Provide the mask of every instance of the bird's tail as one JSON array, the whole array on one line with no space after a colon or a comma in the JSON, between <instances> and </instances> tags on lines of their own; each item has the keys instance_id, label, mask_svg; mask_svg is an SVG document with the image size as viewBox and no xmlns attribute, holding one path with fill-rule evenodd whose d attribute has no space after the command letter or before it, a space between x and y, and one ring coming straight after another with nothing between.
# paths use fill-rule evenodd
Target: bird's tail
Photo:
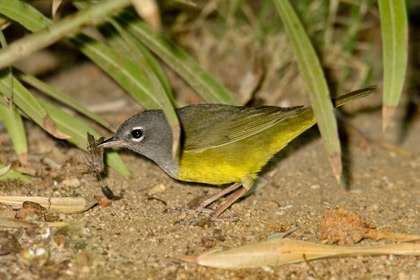
<instances>
[{"instance_id":1,"label":"bird's tail","mask_svg":"<svg viewBox=\"0 0 420 280\"><path fill-rule=\"evenodd\" d=\"M351 92L337 97L332 99L333 104L335 107L339 107L353 100L361 98L366 96L370 94L376 89L376 85L372 86L370 86L362 89L356 90Z\"/></svg>"}]
</instances>

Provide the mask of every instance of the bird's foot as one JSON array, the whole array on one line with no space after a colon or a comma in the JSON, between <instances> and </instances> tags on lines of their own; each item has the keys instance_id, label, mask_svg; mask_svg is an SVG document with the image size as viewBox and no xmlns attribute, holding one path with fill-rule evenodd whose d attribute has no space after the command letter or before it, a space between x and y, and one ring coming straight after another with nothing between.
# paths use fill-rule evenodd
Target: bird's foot
<instances>
[{"instance_id":1,"label":"bird's foot","mask_svg":"<svg viewBox=\"0 0 420 280\"><path fill-rule=\"evenodd\" d=\"M176 222L182 225L190 225L203 226L210 225L214 222L235 222L241 220L241 215L237 214L233 214L229 217L220 217L214 214L218 213L214 210L209 208L203 208L198 206L193 208L180 207L172 208L168 208L164 210L164 213L192 214L198 213L200 214L202 213L208 215L207 217L201 217L183 220Z\"/></svg>"},{"instance_id":2,"label":"bird's foot","mask_svg":"<svg viewBox=\"0 0 420 280\"><path fill-rule=\"evenodd\" d=\"M195 218L187 220L181 220L176 223L178 223L182 225L192 225L201 227L210 226L214 223L217 222L235 222L240 220L241 216L238 214L233 214L229 217L219 217L211 215L209 217L205 218Z\"/></svg>"},{"instance_id":3,"label":"bird's foot","mask_svg":"<svg viewBox=\"0 0 420 280\"><path fill-rule=\"evenodd\" d=\"M197 207L193 208L181 207L177 207L173 208L166 208L164 211L164 213L175 213L184 214L200 213L205 213L210 214L214 212L214 210L209 208L203 208Z\"/></svg>"}]
</instances>

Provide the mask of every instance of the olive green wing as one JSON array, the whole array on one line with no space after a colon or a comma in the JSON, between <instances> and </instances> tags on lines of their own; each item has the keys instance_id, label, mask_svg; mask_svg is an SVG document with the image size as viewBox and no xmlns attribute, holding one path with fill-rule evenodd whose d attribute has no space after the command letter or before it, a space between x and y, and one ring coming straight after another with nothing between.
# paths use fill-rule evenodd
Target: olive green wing
<instances>
[{"instance_id":1,"label":"olive green wing","mask_svg":"<svg viewBox=\"0 0 420 280\"><path fill-rule=\"evenodd\" d=\"M284 108L268 106L254 107L245 107L216 104L202 104L196 105L188 106L178 110L178 112L184 133L183 150L193 152L200 152L205 150L230 144L257 134L271 127L287 117L295 114L296 110L303 107Z\"/></svg>"}]
</instances>

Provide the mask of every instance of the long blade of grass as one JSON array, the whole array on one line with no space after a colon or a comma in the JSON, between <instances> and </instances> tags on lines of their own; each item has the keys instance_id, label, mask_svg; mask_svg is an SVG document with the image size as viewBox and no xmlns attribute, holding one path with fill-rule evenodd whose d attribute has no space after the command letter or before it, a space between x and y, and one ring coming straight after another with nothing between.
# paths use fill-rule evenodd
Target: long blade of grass
<instances>
[{"instance_id":1,"label":"long blade of grass","mask_svg":"<svg viewBox=\"0 0 420 280\"><path fill-rule=\"evenodd\" d=\"M55 137L61 139L66 139L67 135L61 132L55 125L46 112L42 106L34 96L15 78L13 78L13 102L28 116L36 123L40 126L46 131ZM11 87L8 74L8 71L2 71L0 74L0 93L10 99L12 98Z\"/></svg>"},{"instance_id":2,"label":"long blade of grass","mask_svg":"<svg viewBox=\"0 0 420 280\"><path fill-rule=\"evenodd\" d=\"M31 183L31 180L27 177L20 173L12 169L9 169L6 173L0 176L0 181L6 180L9 179L16 179L20 180L25 183ZM0 163L0 168L4 168L5 166L5 165Z\"/></svg>"},{"instance_id":3,"label":"long blade of grass","mask_svg":"<svg viewBox=\"0 0 420 280\"><path fill-rule=\"evenodd\" d=\"M288 0L275 0L274 2L281 17L285 27L288 36L294 48L297 61L300 71L302 74L305 85L310 94L310 98L321 135L324 141L329 157L333 172L337 180L340 180L342 168L341 159L341 149L338 136L337 125L333 111L333 106L330 100L328 86L320 62L312 44L292 6Z\"/></svg>"},{"instance_id":4,"label":"long blade of grass","mask_svg":"<svg viewBox=\"0 0 420 280\"><path fill-rule=\"evenodd\" d=\"M89 24L96 24L104 19L108 16L121 10L131 4L131 0L121 0L117 1L111 0L106 0L92 6L88 9L77 12L77 13L58 22L50 25L46 28L36 33L28 35L23 38L18 40L11 44L6 48L0 51L0 68L2 68L9 65L15 61L40 49L48 46L63 38L68 36L80 30L85 26ZM26 20L21 18L26 16L26 13L13 14L19 17L19 20L25 21ZM0 13L5 14L8 10L0 10ZM23 9L21 12L25 12ZM9 1L4 1L8 3Z\"/></svg>"},{"instance_id":5,"label":"long blade of grass","mask_svg":"<svg viewBox=\"0 0 420 280\"><path fill-rule=\"evenodd\" d=\"M46 17L32 6L27 3L23 1L17 0L0 0L0 13L24 26L25 28L34 32L46 27L51 24L51 20Z\"/></svg>"},{"instance_id":6,"label":"long blade of grass","mask_svg":"<svg viewBox=\"0 0 420 280\"><path fill-rule=\"evenodd\" d=\"M70 39L72 43L78 47L81 51L112 77L143 106L149 109L154 109L159 108L159 101L153 93L151 89L150 83L142 70L131 60L101 42L94 40L89 37L79 33L78 35Z\"/></svg>"},{"instance_id":7,"label":"long blade of grass","mask_svg":"<svg viewBox=\"0 0 420 280\"><path fill-rule=\"evenodd\" d=\"M0 104L0 118L3 122L5 126L12 141L14 149L20 161L27 164L27 159L28 145L25 130L22 119L16 110L10 106L8 107L4 105ZM7 46L7 42L2 31L0 29L0 40L2 47ZM13 78L11 69L9 69L9 82L13 84ZM13 95L12 89L14 85L10 85L11 93Z\"/></svg>"},{"instance_id":8,"label":"long blade of grass","mask_svg":"<svg viewBox=\"0 0 420 280\"><path fill-rule=\"evenodd\" d=\"M158 103L153 96L149 97L142 95L145 86L140 83L137 79L138 75L142 76L134 63L130 62L104 44L97 41L85 35L79 34L74 36L72 42L78 46L82 46L80 50L99 66L100 66L128 91L133 94L135 99L141 103L145 107L149 109L158 108ZM0 0L0 12L6 16L18 22L24 26L29 30L33 32L37 32L46 27L51 28L51 21L38 11L28 4L23 4L17 0L11 0L9 5L5 3L9 1ZM14 9L15 9L21 12L16 13ZM91 9L86 9L82 11L88 11ZM141 82L146 83L143 78ZM38 18L40 21L33 21ZM11 10L9 6L15 8Z\"/></svg>"},{"instance_id":9,"label":"long blade of grass","mask_svg":"<svg viewBox=\"0 0 420 280\"><path fill-rule=\"evenodd\" d=\"M380 15L381 23L383 47L384 88L383 91L383 130L384 132L393 116L401 95L403 88L405 77L408 53L408 28L406 6L406 2L399 0L379 0Z\"/></svg>"},{"instance_id":10,"label":"long blade of grass","mask_svg":"<svg viewBox=\"0 0 420 280\"><path fill-rule=\"evenodd\" d=\"M86 209L89 203L85 198L81 197L52 197L30 196L0 196L0 203L2 204L9 205L16 208L21 208L23 203L27 201L34 202L50 210L54 210L59 211L63 213L75 213L80 212Z\"/></svg>"},{"instance_id":11,"label":"long blade of grass","mask_svg":"<svg viewBox=\"0 0 420 280\"><path fill-rule=\"evenodd\" d=\"M99 134L86 124L80 120L75 118L69 114L56 107L52 105L47 102L40 100L41 103L53 120L61 130L65 133L71 137L67 140L75 145L81 149L87 152L87 145L86 132L88 132L97 138L100 138ZM112 168L122 175L127 178L130 176L130 172L127 167L122 160L115 151L106 151L105 156L106 163Z\"/></svg>"},{"instance_id":12,"label":"long blade of grass","mask_svg":"<svg viewBox=\"0 0 420 280\"><path fill-rule=\"evenodd\" d=\"M24 27L33 32L37 32L44 28L46 28L50 26L52 22L41 13L28 4L17 0L0 0L0 13L2 13L13 20L18 22L24 26ZM110 166L126 177L128 177L130 173L123 162L115 152L106 152L106 160ZM85 140L86 130L82 131L76 127L77 128L68 127L69 131L72 132L71 138L74 142L79 147L86 150L86 138ZM77 125L81 126L81 123L72 117L67 117L66 120L60 119L62 127L69 125L76 121ZM106 57L100 48L96 48L89 46L92 48L83 48L82 52L87 49L92 52L96 53L99 58ZM96 41L86 36L82 35L79 36L75 35L75 40L80 42L87 41ZM120 78L121 82L126 81L128 85L135 77L131 76L128 80L122 75ZM51 113L57 113L54 109L49 107ZM87 130L97 137L99 136L91 130ZM118 61L113 60L113 63L118 67ZM60 114L56 114L56 121L60 118ZM100 65L101 65L103 61L94 61ZM137 87L133 87L133 92L137 91ZM83 12L86 13L90 13L90 9ZM129 1L120 1L125 3L129 3ZM152 100L150 104L155 104ZM65 121L70 121L66 125ZM146 101L142 103L145 105Z\"/></svg>"},{"instance_id":13,"label":"long blade of grass","mask_svg":"<svg viewBox=\"0 0 420 280\"><path fill-rule=\"evenodd\" d=\"M94 121L111 131L115 132L115 129L112 128L108 122L98 115L92 112L73 98L53 87L33 76L27 73L20 71L15 70L15 76L22 81L28 84L51 97L56 100L64 104Z\"/></svg>"},{"instance_id":14,"label":"long blade of grass","mask_svg":"<svg viewBox=\"0 0 420 280\"><path fill-rule=\"evenodd\" d=\"M152 31L150 27L128 13L122 13L122 15L117 18L126 29L140 40L152 51L189 83L192 88L208 102L215 103L222 103L226 104L237 105L237 102L227 90L219 83L192 58L183 50L163 36Z\"/></svg>"},{"instance_id":15,"label":"long blade of grass","mask_svg":"<svg viewBox=\"0 0 420 280\"><path fill-rule=\"evenodd\" d=\"M295 240L285 238L285 239L278 238L223 251L212 251L197 255L185 255L171 256L174 258L206 266L213 267L235 269L282 265L302 262L316 259L361 256L390 255L409 255L420 256L420 245L411 243L393 244L389 244L377 246L335 246Z\"/></svg>"},{"instance_id":16,"label":"long blade of grass","mask_svg":"<svg viewBox=\"0 0 420 280\"><path fill-rule=\"evenodd\" d=\"M168 80L162 68L157 60L154 56L137 38L133 36L125 30L125 27L120 25L117 21L113 19L109 19L108 21L113 24L106 24L99 26L99 30L103 36L107 39L107 43L115 50L119 52L123 52L129 58L137 63L142 63L147 62L147 67L152 69L155 75L159 80L163 87L167 95L170 99L173 105L176 106L176 102L173 96L171 88ZM124 35L124 39L122 38ZM115 27L111 26L114 25Z\"/></svg>"},{"instance_id":17,"label":"long blade of grass","mask_svg":"<svg viewBox=\"0 0 420 280\"><path fill-rule=\"evenodd\" d=\"M28 150L28 146L27 141L25 130L22 119L18 112L14 109L10 109L9 107L4 105L0 103L0 118L3 122L5 126L13 144L14 149L20 160L20 161L25 162L27 161L26 158Z\"/></svg>"},{"instance_id":18,"label":"long blade of grass","mask_svg":"<svg viewBox=\"0 0 420 280\"><path fill-rule=\"evenodd\" d=\"M172 130L173 140L172 149L173 159L177 158L181 133L181 130L177 115L173 106L173 100L171 91L161 83L161 79L157 76L155 71L149 63L143 53L148 51L141 48L141 43L123 28L117 21L110 19L109 21L118 33L114 35L114 43L118 45L120 49L125 49L124 54L131 54L131 55L138 66L144 72L146 79L150 82L151 90L159 102L159 106L163 111ZM156 64L154 64L156 68Z\"/></svg>"}]
</instances>

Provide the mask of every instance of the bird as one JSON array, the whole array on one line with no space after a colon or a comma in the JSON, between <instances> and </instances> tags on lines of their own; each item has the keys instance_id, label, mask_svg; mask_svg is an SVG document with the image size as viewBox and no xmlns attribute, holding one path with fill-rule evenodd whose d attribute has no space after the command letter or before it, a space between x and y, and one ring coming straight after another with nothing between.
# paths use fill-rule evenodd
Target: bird
<instances>
[{"instance_id":1,"label":"bird","mask_svg":"<svg viewBox=\"0 0 420 280\"><path fill-rule=\"evenodd\" d=\"M98 145L103 148L126 148L146 157L153 161L165 172L174 179L182 181L223 186L221 185L232 184L221 191L201 201L195 210L205 212L210 204L228 193L235 192L216 209L211 211L209 220L217 220L218 216L249 190L258 177L261 170L273 156L281 150L290 142L316 123L313 109L309 106L300 106L287 108L272 106L236 106L220 104L195 104L176 109L181 128L180 150L176 157L173 156L172 149L173 138L171 129L162 110L146 110L131 117L121 124L114 136ZM351 101L369 95L376 87L372 86L360 89L332 99L333 105L339 107Z\"/></svg>"}]
</instances>

